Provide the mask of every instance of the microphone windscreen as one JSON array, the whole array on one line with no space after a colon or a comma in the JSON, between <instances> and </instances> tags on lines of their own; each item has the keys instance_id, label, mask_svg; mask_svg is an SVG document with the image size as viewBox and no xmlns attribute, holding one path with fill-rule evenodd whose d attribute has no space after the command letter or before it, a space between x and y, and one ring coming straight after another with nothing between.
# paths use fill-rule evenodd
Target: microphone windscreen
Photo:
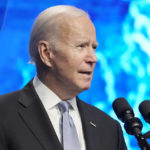
<instances>
[{"instance_id":1,"label":"microphone windscreen","mask_svg":"<svg viewBox=\"0 0 150 150\"><path fill-rule=\"evenodd\" d=\"M121 98L117 98L113 103L113 105L112 105L115 112L118 118L124 122L124 114L126 111L130 111L128 112L131 113L134 117L134 115L133 111L131 107L125 98L119 97Z\"/></svg>"},{"instance_id":2,"label":"microphone windscreen","mask_svg":"<svg viewBox=\"0 0 150 150\"><path fill-rule=\"evenodd\" d=\"M141 113L146 122L150 123L150 100L146 100L142 102L139 106L140 113Z\"/></svg>"}]
</instances>

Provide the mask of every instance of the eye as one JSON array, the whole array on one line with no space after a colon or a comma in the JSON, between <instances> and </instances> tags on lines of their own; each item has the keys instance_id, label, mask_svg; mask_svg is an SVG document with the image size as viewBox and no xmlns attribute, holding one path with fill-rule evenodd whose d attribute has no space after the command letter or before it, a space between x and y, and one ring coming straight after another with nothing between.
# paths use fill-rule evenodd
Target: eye
<instances>
[{"instance_id":1,"label":"eye","mask_svg":"<svg viewBox=\"0 0 150 150\"><path fill-rule=\"evenodd\" d=\"M83 48L87 45L84 43L82 43L77 46L78 47Z\"/></svg>"},{"instance_id":2,"label":"eye","mask_svg":"<svg viewBox=\"0 0 150 150\"><path fill-rule=\"evenodd\" d=\"M98 45L94 45L92 46L94 50L96 50L97 46Z\"/></svg>"}]
</instances>

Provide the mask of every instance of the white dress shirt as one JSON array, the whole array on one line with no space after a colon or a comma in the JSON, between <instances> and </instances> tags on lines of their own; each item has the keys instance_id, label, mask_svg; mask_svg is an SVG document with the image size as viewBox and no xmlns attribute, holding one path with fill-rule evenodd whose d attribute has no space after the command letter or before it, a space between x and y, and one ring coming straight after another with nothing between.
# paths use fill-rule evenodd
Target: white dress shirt
<instances>
[{"instance_id":1,"label":"white dress shirt","mask_svg":"<svg viewBox=\"0 0 150 150\"><path fill-rule=\"evenodd\" d=\"M58 103L61 102L61 99L45 85L39 80L37 76L33 79L33 85L44 107L47 113L55 131L57 136L58 136L59 141L61 142L61 137L59 123L61 117L61 113L58 107ZM73 108L69 110L69 113L73 120L76 127L81 148L81 150L86 150L85 143L85 141L82 126L81 119L78 108L76 102L76 97L71 98L73 99L67 100L71 105L72 107Z\"/></svg>"}]
</instances>

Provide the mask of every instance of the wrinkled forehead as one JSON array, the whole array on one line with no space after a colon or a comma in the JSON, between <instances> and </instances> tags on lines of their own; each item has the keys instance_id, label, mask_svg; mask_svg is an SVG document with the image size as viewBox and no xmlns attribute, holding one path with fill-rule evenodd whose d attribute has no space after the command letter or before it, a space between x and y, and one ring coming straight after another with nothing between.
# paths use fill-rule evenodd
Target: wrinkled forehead
<instances>
[{"instance_id":1,"label":"wrinkled forehead","mask_svg":"<svg viewBox=\"0 0 150 150\"><path fill-rule=\"evenodd\" d=\"M86 16L74 16L74 17L62 15L63 16L57 16L60 17L59 19L58 32L59 37L63 39L72 38L84 38L89 36L89 34L93 38L95 37L94 41L95 39L96 41L96 33L95 28L91 20Z\"/></svg>"}]
</instances>

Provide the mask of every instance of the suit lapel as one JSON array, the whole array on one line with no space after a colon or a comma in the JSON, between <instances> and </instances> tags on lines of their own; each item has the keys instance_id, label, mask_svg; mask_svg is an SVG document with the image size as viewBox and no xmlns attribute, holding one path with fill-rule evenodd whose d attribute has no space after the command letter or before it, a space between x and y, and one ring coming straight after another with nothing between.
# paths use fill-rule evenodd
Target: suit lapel
<instances>
[{"instance_id":1,"label":"suit lapel","mask_svg":"<svg viewBox=\"0 0 150 150\"><path fill-rule=\"evenodd\" d=\"M86 149L89 150L99 150L99 148L103 149L103 144L101 142L103 139L101 132L104 132L99 130L101 130L101 128L97 121L93 118L95 118L95 116L92 116L92 112L90 112L90 106L88 110L87 104L86 104L77 98L77 103L81 117L82 124L83 128L84 134L86 145Z\"/></svg>"},{"instance_id":2,"label":"suit lapel","mask_svg":"<svg viewBox=\"0 0 150 150\"><path fill-rule=\"evenodd\" d=\"M19 108L19 114L33 134L34 135L45 150L55 149L56 150L62 150L61 144L60 143L55 132L53 127L45 110L38 96L35 91L31 82L21 91L19 102L21 104Z\"/></svg>"}]
</instances>

